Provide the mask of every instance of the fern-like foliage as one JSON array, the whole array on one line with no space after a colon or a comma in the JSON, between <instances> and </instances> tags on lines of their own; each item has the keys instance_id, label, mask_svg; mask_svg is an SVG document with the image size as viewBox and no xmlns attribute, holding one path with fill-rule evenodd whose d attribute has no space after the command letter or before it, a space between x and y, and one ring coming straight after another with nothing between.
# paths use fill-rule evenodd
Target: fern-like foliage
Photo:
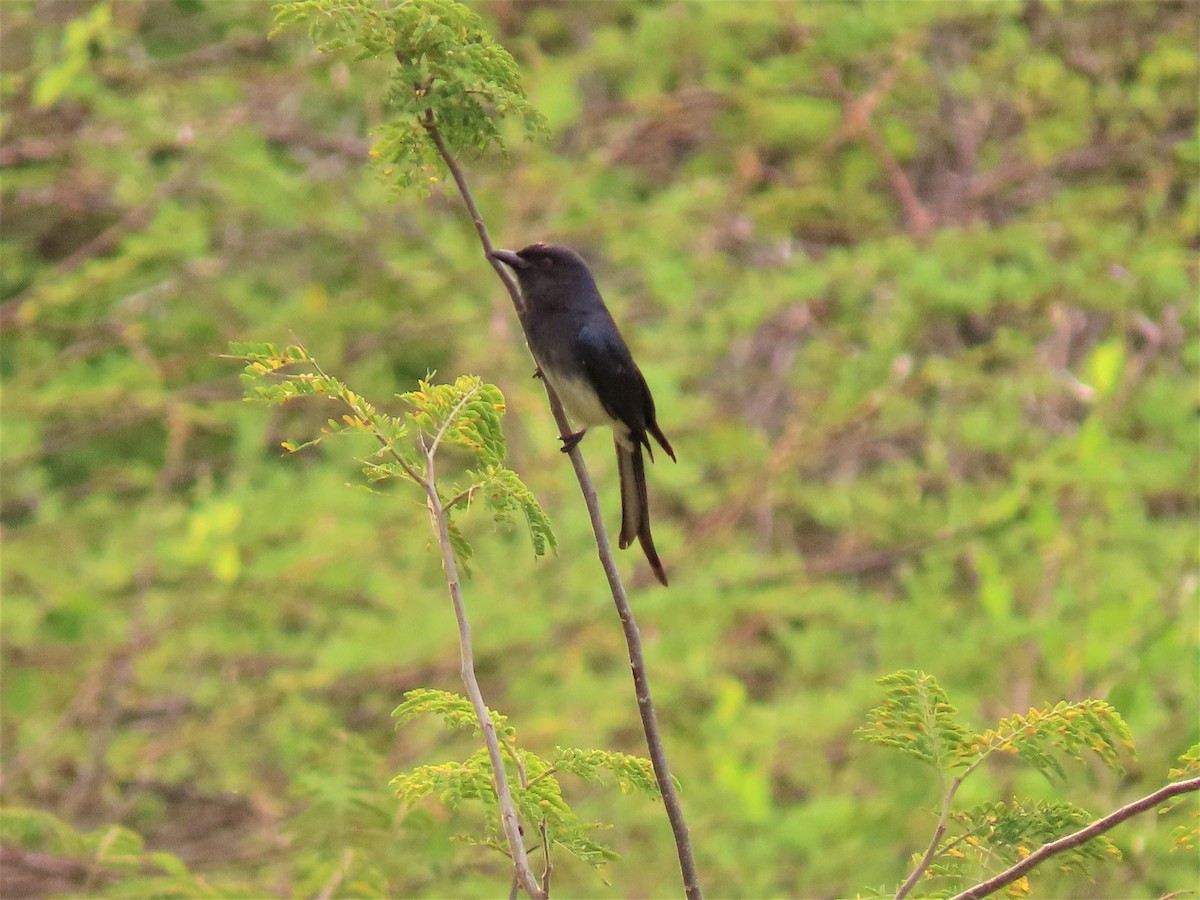
<instances>
[{"instance_id":1,"label":"fern-like foliage","mask_svg":"<svg viewBox=\"0 0 1200 900\"><path fill-rule=\"evenodd\" d=\"M610 774L622 792L660 796L650 760L610 751L558 747L550 760L517 745L516 730L504 716L489 710L510 768L510 785L515 805L526 827L535 822L548 847L557 847L597 869L619 856L596 837L598 832L609 826L580 819L565 798L559 774L568 773L594 783L604 784ZM484 826L477 834L457 836L460 840L505 851L493 781L486 749L479 748L464 760L416 767L395 777L392 782L397 797L410 806L432 796L448 808L457 809L470 802L482 805ZM425 714L438 715L450 728L480 730L471 702L458 694L429 689L407 691L404 702L392 713L402 723Z\"/></svg>"},{"instance_id":2,"label":"fern-like foliage","mask_svg":"<svg viewBox=\"0 0 1200 900\"><path fill-rule=\"evenodd\" d=\"M651 762L645 758L609 751L557 748L553 766L557 771L568 772L590 782L604 785L606 773L612 775L623 793L644 793L655 797L659 797L659 789Z\"/></svg>"},{"instance_id":3,"label":"fern-like foliage","mask_svg":"<svg viewBox=\"0 0 1200 900\"><path fill-rule=\"evenodd\" d=\"M414 410L410 417L412 424L425 434L434 435L439 441L462 447L475 454L483 464L493 465L501 463L506 456L506 446L500 422L505 410L504 398L499 389L472 376L458 376L454 384L432 384L423 380L419 381L417 390L397 395Z\"/></svg>"},{"instance_id":4,"label":"fern-like foliage","mask_svg":"<svg viewBox=\"0 0 1200 900\"><path fill-rule=\"evenodd\" d=\"M1122 771L1120 752L1133 750L1132 738L1123 718L1106 702L1097 700L1065 701L1005 718L995 727L977 733L966 727L936 679L922 672L906 670L878 679L885 692L884 702L870 711L867 725L855 731L865 741L899 750L939 770L943 787L941 820L937 831L938 841L919 862L923 896L942 896L959 891L969 880L1010 866L1046 843L1082 828L1092 820L1087 812L1067 802L1042 803L1018 799L1005 803L990 803L964 811L954 811L952 803L962 782L995 752L1014 755L1053 780L1067 777L1059 757L1065 756L1082 761L1090 753L1118 774ZM1110 841L1101 837L1066 852L1059 867L1085 869L1085 863L1120 856ZM1030 891L1027 877L1010 884L1009 896L1022 896Z\"/></svg>"},{"instance_id":5,"label":"fern-like foliage","mask_svg":"<svg viewBox=\"0 0 1200 900\"><path fill-rule=\"evenodd\" d=\"M393 710L392 715L401 724L423 715L433 714L438 716L452 729L469 729L476 735L480 734L479 720L470 701L464 696L446 691L424 688L405 692L405 701ZM515 737L515 728L509 725L505 716L488 708L489 716L501 741L512 741Z\"/></svg>"},{"instance_id":6,"label":"fern-like foliage","mask_svg":"<svg viewBox=\"0 0 1200 900\"><path fill-rule=\"evenodd\" d=\"M1200 841L1200 809L1195 800L1179 796L1171 800L1158 810L1160 814L1166 814L1185 802L1189 802L1192 806L1188 813L1190 821L1176 826L1172 833L1172 852L1183 852L1194 853ZM1193 778L1200 774L1200 743L1195 743L1179 758L1179 766L1169 769L1169 777L1176 779Z\"/></svg>"},{"instance_id":7,"label":"fern-like foliage","mask_svg":"<svg viewBox=\"0 0 1200 900\"><path fill-rule=\"evenodd\" d=\"M1085 810L1069 802L1015 801L988 803L952 815L954 833L943 845L941 868L933 869L940 874L956 873L959 878L991 870L998 862L1006 866L1015 864L1043 845L1085 827L1095 818ZM1061 871L1081 870L1086 873L1088 863L1121 858L1120 850L1105 836L1100 837L1064 852L1055 859Z\"/></svg>"},{"instance_id":8,"label":"fern-like foliage","mask_svg":"<svg viewBox=\"0 0 1200 900\"><path fill-rule=\"evenodd\" d=\"M493 146L505 153L504 137L498 123L504 117L515 118L529 137L546 131L545 119L528 101L513 57L487 33L478 14L454 0L403 0L387 8L377 0L286 0L275 5L276 27L272 34L297 24L306 24L311 38L321 52L349 51L359 58L394 57L399 65L391 74L387 100L394 116L374 130L379 139L370 153L378 171L397 190L411 186L426 188L444 175L444 165L428 133L431 124L454 152L481 152Z\"/></svg>"},{"instance_id":9,"label":"fern-like foliage","mask_svg":"<svg viewBox=\"0 0 1200 900\"><path fill-rule=\"evenodd\" d=\"M1179 757L1179 766L1169 769L1169 776L1173 779L1193 777L1200 774L1200 742L1194 744Z\"/></svg>"},{"instance_id":10,"label":"fern-like foliage","mask_svg":"<svg viewBox=\"0 0 1200 900\"><path fill-rule=\"evenodd\" d=\"M459 562L465 566L473 552L453 519L455 511L468 509L477 497L499 523L510 524L520 515L526 523L536 556L556 549L556 539L545 511L517 474L503 465L507 450L501 423L506 408L501 390L475 376L461 375L452 384L435 384L421 379L416 389L398 396L410 410L399 417L382 411L338 379L325 373L301 344L279 347L270 343L232 343L228 355L245 363L242 377L246 400L276 406L309 396L337 402L344 410L340 418L330 418L317 436L303 442L285 441L281 446L290 453L298 453L336 435L360 433L373 437L378 449L362 462L364 476L371 485L393 479L411 482L425 490L429 466L438 450L448 446L465 450L478 465L465 470L466 478L445 488L439 483L436 487L447 517L451 542Z\"/></svg>"},{"instance_id":11,"label":"fern-like foliage","mask_svg":"<svg viewBox=\"0 0 1200 900\"><path fill-rule=\"evenodd\" d=\"M494 519L498 524L509 525L516 521L517 514L523 517L533 543L535 554L541 556L556 548L556 539L549 520L536 498L515 472L502 466L489 466L482 469L467 470L468 481L463 484L456 485L456 501L469 503L472 497L479 496L492 513Z\"/></svg>"},{"instance_id":12,"label":"fern-like foliage","mask_svg":"<svg viewBox=\"0 0 1200 900\"><path fill-rule=\"evenodd\" d=\"M899 750L942 771L950 769L959 757L968 732L956 719L957 709L950 704L946 694L933 676L914 670L903 670L878 679L885 692L885 701L868 713L868 724L856 730L855 734L866 741Z\"/></svg>"},{"instance_id":13,"label":"fern-like foliage","mask_svg":"<svg viewBox=\"0 0 1200 900\"><path fill-rule=\"evenodd\" d=\"M596 868L619 859L619 855L608 845L597 839L597 833L611 827L602 823L583 820L573 811L564 796L555 765L529 751L521 749L520 754L527 773L527 785L515 790L514 799L524 821L539 823L539 829L544 827L549 841L574 857ZM603 753L605 751L579 751Z\"/></svg>"},{"instance_id":14,"label":"fern-like foliage","mask_svg":"<svg viewBox=\"0 0 1200 900\"><path fill-rule=\"evenodd\" d=\"M394 778L391 783L395 790L395 797L412 805L428 795L436 795L441 803L451 809L455 809L465 800L483 800L490 810L496 807L495 787L487 750L482 747L463 761L419 766ZM501 833L498 824L495 832L498 845L504 844L499 837Z\"/></svg>"},{"instance_id":15,"label":"fern-like foliage","mask_svg":"<svg viewBox=\"0 0 1200 900\"><path fill-rule=\"evenodd\" d=\"M330 848L327 854L304 854L296 857L292 893L298 896L315 897L336 877L347 897L389 897L386 871L377 862L392 850L395 833L395 810L380 790L379 771L384 770L384 762L361 736L339 730L312 748L311 764L304 767L293 784L292 795L301 809L288 823L288 836L301 845Z\"/></svg>"},{"instance_id":16,"label":"fern-like foliage","mask_svg":"<svg viewBox=\"0 0 1200 900\"><path fill-rule=\"evenodd\" d=\"M1126 724L1118 712L1105 701L1087 699L1075 702L1061 701L1052 707L1040 709L1032 708L1025 714L1016 714L1002 720L997 727L975 735L961 745L955 766L973 767L995 751L1016 755L1050 779L1066 779L1065 771L1054 752L1082 761L1086 752L1090 752L1116 773L1123 773L1119 749L1133 750L1132 737Z\"/></svg>"}]
</instances>

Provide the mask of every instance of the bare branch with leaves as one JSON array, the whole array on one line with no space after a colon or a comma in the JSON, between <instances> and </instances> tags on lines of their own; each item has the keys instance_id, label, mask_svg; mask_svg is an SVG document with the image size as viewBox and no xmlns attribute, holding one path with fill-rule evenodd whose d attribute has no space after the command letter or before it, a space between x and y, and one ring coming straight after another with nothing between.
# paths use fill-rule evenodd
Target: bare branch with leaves
<instances>
[{"instance_id":1,"label":"bare branch with leaves","mask_svg":"<svg viewBox=\"0 0 1200 900\"><path fill-rule=\"evenodd\" d=\"M394 57L399 65L391 77L388 101L396 114L377 129L379 139L371 153L379 173L392 186L428 188L448 172L453 178L479 237L483 253L503 283L521 320L523 305L517 285L501 264L487 256L495 248L456 155L465 152L478 153L492 147L506 150L497 120L508 115L517 119L530 137L545 132L545 119L527 102L515 61L485 30L478 15L453 0L431 0L422 4L403 3L385 11L369 0L291 0L277 5L277 28L307 21L314 42L321 51L352 49L363 57ZM652 698L640 633L615 561L595 490L577 445L568 451L589 515L598 552L625 636L645 738L673 834L686 895L692 900L702 896L688 829L669 765ZM543 380L552 412L562 434L570 433L566 416L551 387Z\"/></svg>"},{"instance_id":2,"label":"bare branch with leaves","mask_svg":"<svg viewBox=\"0 0 1200 900\"><path fill-rule=\"evenodd\" d=\"M1121 751L1133 752L1131 734L1119 713L1105 701L1091 699L1059 703L1006 717L994 728L975 733L957 719L958 713L933 675L905 669L880 679L886 699L868 714L868 724L856 732L863 740L900 751L936 769L942 785L939 818L928 846L894 896L899 900L909 895L923 879L937 879L944 889L959 890L978 872L994 871L997 862L1008 867L956 896L963 898L985 896L1022 878L1043 861L1060 854L1069 854L1063 868L1085 869L1087 863L1121 856L1119 850L1102 835L1115 825L1166 800L1200 788L1200 779L1177 782L1096 821L1084 810L1066 801L1038 802L1014 799L956 812L953 802L964 780L996 753L1018 757L1054 782L1067 777L1059 758L1064 756L1081 761L1092 755L1117 774L1122 772ZM1194 772L1200 748L1192 748L1172 777Z\"/></svg>"},{"instance_id":3,"label":"bare branch with leaves","mask_svg":"<svg viewBox=\"0 0 1200 900\"><path fill-rule=\"evenodd\" d=\"M501 519L510 517L515 506L524 511L537 554L554 545L553 534L535 498L503 464L505 445L499 421L505 406L499 389L473 376L460 376L452 386L420 382L418 389L401 396L413 410L402 418L383 413L339 380L327 374L300 344L280 349L270 344L235 344L230 353L246 362L247 399L278 405L308 395L340 402L348 411L339 421L330 419L321 436L304 444L284 443L288 452L296 452L336 434L363 433L374 437L380 448L364 465L364 473L371 483L397 477L421 487L442 557L443 569L458 628L461 659L461 676L490 761L491 783L516 880L533 899L547 896L529 866L520 816L512 797L496 726L482 696L475 670L471 628L463 599L458 558L468 558L471 550L450 521L454 506L443 501L436 477L435 457L442 444L451 444L475 454L480 468L469 472L472 483L468 488L454 487L454 495L480 493ZM305 366L304 370L292 371L294 365Z\"/></svg>"}]
</instances>

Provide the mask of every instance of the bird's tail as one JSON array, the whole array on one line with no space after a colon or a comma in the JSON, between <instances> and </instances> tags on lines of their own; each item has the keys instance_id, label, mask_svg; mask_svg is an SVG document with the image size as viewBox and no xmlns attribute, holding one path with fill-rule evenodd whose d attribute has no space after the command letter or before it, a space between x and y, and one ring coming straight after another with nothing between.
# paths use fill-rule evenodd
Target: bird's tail
<instances>
[{"instance_id":1,"label":"bird's tail","mask_svg":"<svg viewBox=\"0 0 1200 900\"><path fill-rule=\"evenodd\" d=\"M622 521L619 539L620 549L628 548L637 538L658 581L665 586L668 582L661 562L655 548L650 527L649 510L643 457L641 445L630 440L625 443L618 439L616 443L616 449L622 501Z\"/></svg>"}]
</instances>

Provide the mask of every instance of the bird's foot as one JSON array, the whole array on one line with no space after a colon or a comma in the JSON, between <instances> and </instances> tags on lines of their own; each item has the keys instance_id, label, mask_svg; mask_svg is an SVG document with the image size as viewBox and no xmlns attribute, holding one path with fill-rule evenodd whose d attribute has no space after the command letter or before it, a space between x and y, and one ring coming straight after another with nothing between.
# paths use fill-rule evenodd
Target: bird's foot
<instances>
[{"instance_id":1,"label":"bird's foot","mask_svg":"<svg viewBox=\"0 0 1200 900\"><path fill-rule=\"evenodd\" d=\"M543 373L539 365L535 370L531 378L539 379L543 379Z\"/></svg>"},{"instance_id":2,"label":"bird's foot","mask_svg":"<svg viewBox=\"0 0 1200 900\"><path fill-rule=\"evenodd\" d=\"M560 435L560 440L564 443L560 452L569 453L582 439L586 433L586 428L579 431L565 435Z\"/></svg>"}]
</instances>

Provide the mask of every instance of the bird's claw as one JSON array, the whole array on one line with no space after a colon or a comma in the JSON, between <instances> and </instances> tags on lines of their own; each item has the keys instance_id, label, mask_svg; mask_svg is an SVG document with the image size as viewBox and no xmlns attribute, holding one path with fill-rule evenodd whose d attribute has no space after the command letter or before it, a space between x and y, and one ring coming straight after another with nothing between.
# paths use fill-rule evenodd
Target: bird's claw
<instances>
[{"instance_id":1,"label":"bird's claw","mask_svg":"<svg viewBox=\"0 0 1200 900\"><path fill-rule=\"evenodd\" d=\"M560 451L567 454L578 445L586 433L586 429L582 429L574 433L570 433L566 435L560 435L560 440L564 443Z\"/></svg>"}]
</instances>

